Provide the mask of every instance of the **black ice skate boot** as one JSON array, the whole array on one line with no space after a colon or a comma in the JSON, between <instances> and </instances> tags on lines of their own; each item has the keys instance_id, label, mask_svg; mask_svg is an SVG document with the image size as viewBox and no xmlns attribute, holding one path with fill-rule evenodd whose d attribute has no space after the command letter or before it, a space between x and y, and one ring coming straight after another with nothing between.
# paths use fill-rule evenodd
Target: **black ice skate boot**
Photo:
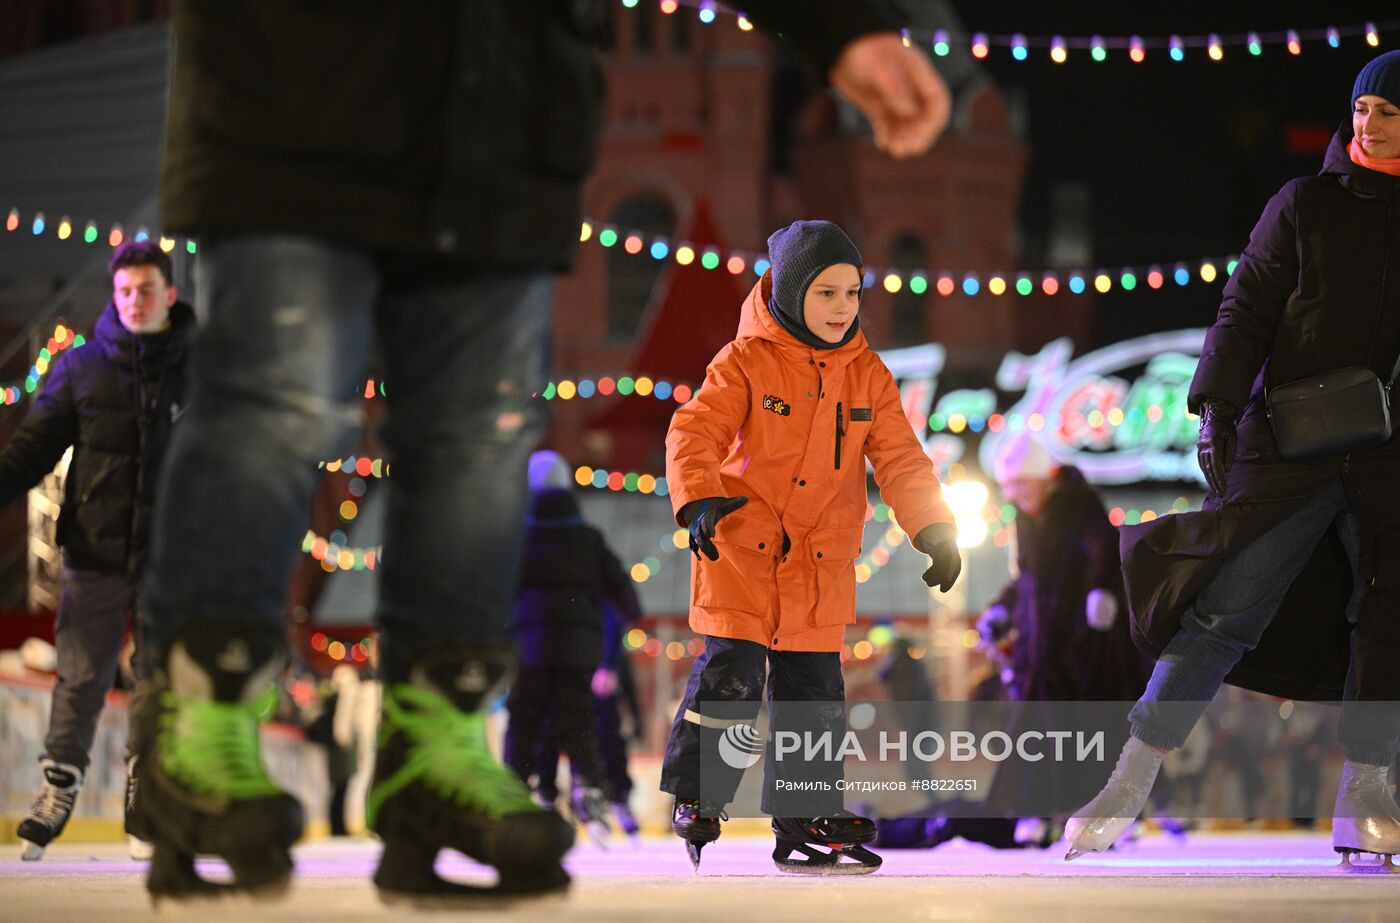
<instances>
[{"instance_id":1,"label":"black ice skate boot","mask_svg":"<svg viewBox=\"0 0 1400 923\"><path fill-rule=\"evenodd\" d=\"M504 652L459 647L439 647L416 660L405 682L386 685L374 778L367 804L367 823L385 843L374 881L384 902L450 907L481 902L481 898L519 899L566 890L570 880L560 861L574 842L573 828L556 811L538 806L525 785L490 753L486 737L486 711L493 690L504 681L511 660ZM438 852L446 847L498 870L499 883L491 889L446 881L433 871Z\"/></svg>"},{"instance_id":2,"label":"black ice skate boot","mask_svg":"<svg viewBox=\"0 0 1400 923\"><path fill-rule=\"evenodd\" d=\"M589 839L602 848L606 848L612 832L608 820L608 810L606 798L600 788L583 785L575 785L571 791L570 804L575 819L584 830Z\"/></svg>"},{"instance_id":3,"label":"black ice skate boot","mask_svg":"<svg viewBox=\"0 0 1400 923\"><path fill-rule=\"evenodd\" d=\"M132 827L151 839L153 850L146 884L154 902L244 893L260 899L278 898L288 890L292 865L289 846L303 834L303 813L299 802L269 779L260 754L259 726L274 714L278 701L278 684L286 663L285 643L279 629L203 620L186 627L175 639L154 677L135 721L144 722L137 762L140 771L139 788L132 807ZM194 857L199 854L220 856L230 867L234 881L225 885L202 880L194 870Z\"/></svg>"},{"instance_id":4,"label":"black ice skate boot","mask_svg":"<svg viewBox=\"0 0 1400 923\"><path fill-rule=\"evenodd\" d=\"M673 810L673 831L686 841L687 854L695 871L699 871L701 852L704 846L718 839L721 832L721 821L729 819L722 807L710 802L677 798Z\"/></svg>"},{"instance_id":5,"label":"black ice skate boot","mask_svg":"<svg viewBox=\"0 0 1400 923\"><path fill-rule=\"evenodd\" d=\"M49 844L61 834L73 810L76 799L83 785L84 773L78 767L44 758L41 765L44 780L27 817L18 825L17 834L23 846L22 857L23 861L36 861L42 858Z\"/></svg>"},{"instance_id":6,"label":"black ice skate boot","mask_svg":"<svg viewBox=\"0 0 1400 923\"><path fill-rule=\"evenodd\" d=\"M773 818L772 827L777 841L773 856L776 867L782 872L823 875L849 875L873 873L881 867L882 859L862 845L876 838L876 826L873 821L844 810L825 817L805 818ZM792 852L800 853L803 858L792 858ZM826 847L825 851L812 847Z\"/></svg>"}]
</instances>

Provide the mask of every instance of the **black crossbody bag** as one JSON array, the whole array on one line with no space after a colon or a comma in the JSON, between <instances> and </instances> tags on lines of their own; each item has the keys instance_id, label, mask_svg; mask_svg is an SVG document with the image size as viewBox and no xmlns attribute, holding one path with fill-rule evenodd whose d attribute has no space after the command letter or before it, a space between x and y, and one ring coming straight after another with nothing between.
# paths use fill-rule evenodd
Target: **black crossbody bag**
<instances>
[{"instance_id":1,"label":"black crossbody bag","mask_svg":"<svg viewBox=\"0 0 1400 923\"><path fill-rule=\"evenodd\" d=\"M1310 461L1375 448L1387 443L1393 436L1391 396L1396 377L1400 377L1400 358L1387 381L1382 381L1369 367L1353 366L1323 373L1277 386L1266 391L1266 407L1280 455L1288 461Z\"/></svg>"}]
</instances>

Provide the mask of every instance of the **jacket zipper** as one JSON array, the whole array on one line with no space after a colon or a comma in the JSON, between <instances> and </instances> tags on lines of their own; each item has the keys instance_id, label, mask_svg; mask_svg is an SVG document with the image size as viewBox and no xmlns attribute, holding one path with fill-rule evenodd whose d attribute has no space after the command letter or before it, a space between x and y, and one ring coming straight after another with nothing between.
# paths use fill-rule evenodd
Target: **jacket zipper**
<instances>
[{"instance_id":1,"label":"jacket zipper","mask_svg":"<svg viewBox=\"0 0 1400 923\"><path fill-rule=\"evenodd\" d=\"M843 409L842 403L838 402L836 409L836 429L835 452L835 468L839 470L841 467L841 442L844 432Z\"/></svg>"}]
</instances>

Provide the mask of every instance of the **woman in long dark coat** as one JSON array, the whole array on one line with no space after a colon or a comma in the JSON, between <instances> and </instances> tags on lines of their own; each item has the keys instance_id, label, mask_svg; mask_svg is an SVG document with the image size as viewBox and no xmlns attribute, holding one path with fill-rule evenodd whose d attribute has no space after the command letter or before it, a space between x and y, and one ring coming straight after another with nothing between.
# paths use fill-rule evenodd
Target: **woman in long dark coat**
<instances>
[{"instance_id":1,"label":"woman in long dark coat","mask_svg":"<svg viewBox=\"0 0 1400 923\"><path fill-rule=\"evenodd\" d=\"M1159 657L1147 689L1130 715L1131 735L1105 788L1067 825L1068 857L1108 848L1141 811L1166 751L1179 747L1223 681L1299 699L1346 700L1339 733L1345 761L1334 813L1333 846L1340 852L1400 853L1400 814L1385 781L1400 742L1400 441L1302 463L1282 458L1265 402L1269 389L1333 370L1362 366L1389 382L1400 357L1400 50L1375 58L1360 72L1351 94L1352 118L1333 137L1320 174L1291 181L1270 200L1226 288L1217 320L1207 335L1188 403L1202 418L1197 452L1211 491L1202 513L1170 517L1123 532L1123 557L1136 639Z\"/></svg>"}]
</instances>

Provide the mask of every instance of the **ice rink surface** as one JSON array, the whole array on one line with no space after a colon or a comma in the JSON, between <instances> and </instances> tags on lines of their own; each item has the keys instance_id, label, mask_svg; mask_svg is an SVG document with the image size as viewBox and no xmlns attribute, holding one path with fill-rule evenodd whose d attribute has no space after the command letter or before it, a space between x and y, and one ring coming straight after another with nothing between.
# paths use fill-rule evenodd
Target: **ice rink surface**
<instances>
[{"instance_id":1,"label":"ice rink surface","mask_svg":"<svg viewBox=\"0 0 1400 923\"><path fill-rule=\"evenodd\" d=\"M143 864L130 861L119 844L56 844L42 863L21 863L14 845L0 859L0 921L55 923L154 919L212 921L342 921L427 918L609 921L801 921L805 923L881 923L958 920L1095 923L1111 920L1158 921L1400 921L1400 872L1363 874L1340 871L1326 834L1199 834L1181 842L1157 835L1108 854L1065 863L1062 850L1001 852L958 841L931 851L883 851L884 869L871 876L814 878L778 874L770 861L771 840L746 835L726 836L705 849L701 875L692 873L680 841L668 836L618 843L605 852L583 842L566 861L575 881L568 895L508 907L484 906L469 914L387 908L379 902L370 880L378 853L377 843L351 840L313 843L296 849L297 876L290 895L280 902L166 905L153 914L142 884ZM452 854L438 868L447 875L486 882L480 868ZM217 874L218 863L201 863L202 872Z\"/></svg>"}]
</instances>

